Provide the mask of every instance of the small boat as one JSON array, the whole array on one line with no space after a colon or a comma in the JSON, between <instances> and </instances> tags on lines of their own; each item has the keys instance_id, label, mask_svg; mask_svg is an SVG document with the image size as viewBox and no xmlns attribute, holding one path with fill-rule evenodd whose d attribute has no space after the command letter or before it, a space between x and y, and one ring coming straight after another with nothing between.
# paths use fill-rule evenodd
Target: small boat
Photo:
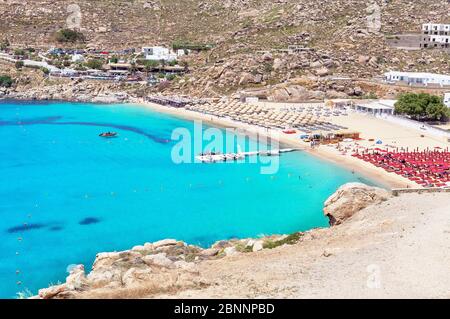
<instances>
[{"instance_id":1,"label":"small boat","mask_svg":"<svg viewBox=\"0 0 450 319\"><path fill-rule=\"evenodd\" d=\"M105 132L98 135L101 137L109 138L116 137L119 135L115 132Z\"/></svg>"}]
</instances>

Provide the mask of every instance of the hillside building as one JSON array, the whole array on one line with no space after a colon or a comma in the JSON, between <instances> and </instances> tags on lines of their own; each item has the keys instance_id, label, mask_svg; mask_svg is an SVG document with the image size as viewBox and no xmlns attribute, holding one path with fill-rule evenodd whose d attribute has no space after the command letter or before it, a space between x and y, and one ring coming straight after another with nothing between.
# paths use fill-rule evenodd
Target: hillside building
<instances>
[{"instance_id":1,"label":"hillside building","mask_svg":"<svg viewBox=\"0 0 450 319\"><path fill-rule=\"evenodd\" d=\"M441 48L445 49L450 48L450 24L440 24L428 23L422 25L422 35L420 43L420 48Z\"/></svg>"},{"instance_id":2,"label":"hillside building","mask_svg":"<svg viewBox=\"0 0 450 319\"><path fill-rule=\"evenodd\" d=\"M432 85L441 87L446 86L450 86L450 76L448 75L437 74L420 72L405 72L392 71L385 73L385 80L389 83L402 83L413 86L427 86Z\"/></svg>"},{"instance_id":3,"label":"hillside building","mask_svg":"<svg viewBox=\"0 0 450 319\"><path fill-rule=\"evenodd\" d=\"M177 53L173 52L171 49L163 47L155 46L153 47L143 47L142 50L146 60L161 61L161 60L170 62L176 60L178 56L177 57Z\"/></svg>"}]
</instances>

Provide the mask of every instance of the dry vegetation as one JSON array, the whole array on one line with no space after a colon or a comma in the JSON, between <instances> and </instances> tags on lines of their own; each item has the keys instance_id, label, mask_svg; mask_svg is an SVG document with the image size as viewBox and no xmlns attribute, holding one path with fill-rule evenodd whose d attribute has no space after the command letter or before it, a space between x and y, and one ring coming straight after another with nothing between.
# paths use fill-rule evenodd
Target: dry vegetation
<instances>
[{"instance_id":1,"label":"dry vegetation","mask_svg":"<svg viewBox=\"0 0 450 319\"><path fill-rule=\"evenodd\" d=\"M341 75L356 78L368 78L380 75L388 69L416 71L448 72L450 64L448 53L440 51L406 51L390 48L384 38L403 32L419 32L422 22L448 22L448 11L450 5L447 1L409 0L376 1L381 7L382 29L377 35L367 30L368 1L362 0L325 0L321 1L295 0L266 1L262 0L167 0L163 1L141 0L97 0L92 1L78 1L82 18L80 27L87 40L84 46L106 49L136 47L159 44L170 45L176 41L200 44L213 44L215 49L188 58L193 73L174 87L191 93L200 87L195 93L202 94L231 93L242 87L263 87L297 77L316 74L317 63L327 68L327 74ZM66 26L66 19L71 15L66 10L73 0L36 0L30 1L0 0L1 23L0 38L8 37L12 44L18 46L55 46L54 37L55 32ZM314 49L314 53L288 56L274 52L274 59L281 58L280 67L275 67L273 59L266 65L260 61L259 51L283 49L292 44L301 45ZM247 81L240 81L249 74L260 77ZM217 71L217 64L224 65L227 72Z\"/></svg>"}]
</instances>

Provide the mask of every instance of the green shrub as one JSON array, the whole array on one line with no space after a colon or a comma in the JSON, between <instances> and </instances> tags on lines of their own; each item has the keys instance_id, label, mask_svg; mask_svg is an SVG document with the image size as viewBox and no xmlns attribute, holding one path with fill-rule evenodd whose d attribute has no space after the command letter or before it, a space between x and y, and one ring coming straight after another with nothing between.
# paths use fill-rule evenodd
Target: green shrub
<instances>
[{"instance_id":1,"label":"green shrub","mask_svg":"<svg viewBox=\"0 0 450 319\"><path fill-rule=\"evenodd\" d=\"M370 92L367 94L362 98L367 99L378 99L378 95L377 97L376 93L372 92Z\"/></svg>"},{"instance_id":2,"label":"green shrub","mask_svg":"<svg viewBox=\"0 0 450 319\"><path fill-rule=\"evenodd\" d=\"M405 115L413 119L418 120L436 120L440 121L450 117L450 109L446 107L443 103L442 99L438 96L425 93L405 93L401 94L398 100L395 105L395 113L398 114Z\"/></svg>"},{"instance_id":3,"label":"green shrub","mask_svg":"<svg viewBox=\"0 0 450 319\"><path fill-rule=\"evenodd\" d=\"M91 59L85 63L85 66L90 69L94 69L101 70L103 67L103 61L99 59Z\"/></svg>"},{"instance_id":4,"label":"green shrub","mask_svg":"<svg viewBox=\"0 0 450 319\"><path fill-rule=\"evenodd\" d=\"M235 247L236 251L244 253L248 253L253 251L253 247L252 246L248 246L243 243L240 242L235 245Z\"/></svg>"},{"instance_id":5,"label":"green shrub","mask_svg":"<svg viewBox=\"0 0 450 319\"><path fill-rule=\"evenodd\" d=\"M8 75L1 75L0 78L0 87L4 87L8 88L12 86L13 82L12 78Z\"/></svg>"},{"instance_id":6,"label":"green shrub","mask_svg":"<svg viewBox=\"0 0 450 319\"><path fill-rule=\"evenodd\" d=\"M49 69L44 67L40 67L40 70L45 74L43 75L47 75L50 74L50 70Z\"/></svg>"},{"instance_id":7,"label":"green shrub","mask_svg":"<svg viewBox=\"0 0 450 319\"><path fill-rule=\"evenodd\" d=\"M81 64L78 64L73 68L77 71L85 71L88 69Z\"/></svg>"},{"instance_id":8,"label":"green shrub","mask_svg":"<svg viewBox=\"0 0 450 319\"><path fill-rule=\"evenodd\" d=\"M173 81L176 77L176 75L172 74L168 74L167 73L166 78L168 81Z\"/></svg>"},{"instance_id":9,"label":"green shrub","mask_svg":"<svg viewBox=\"0 0 450 319\"><path fill-rule=\"evenodd\" d=\"M203 51L212 49L215 46L211 44L202 44L190 43L187 41L178 40L172 43L172 48L175 50L182 49L186 50Z\"/></svg>"},{"instance_id":10,"label":"green shrub","mask_svg":"<svg viewBox=\"0 0 450 319\"><path fill-rule=\"evenodd\" d=\"M14 51L14 55L19 56L24 56L26 55L26 51L23 49L15 49Z\"/></svg>"},{"instance_id":11,"label":"green shrub","mask_svg":"<svg viewBox=\"0 0 450 319\"><path fill-rule=\"evenodd\" d=\"M57 31L55 35L56 41L62 43L67 43L84 42L85 40L83 33L70 29L62 29L58 31Z\"/></svg>"},{"instance_id":12,"label":"green shrub","mask_svg":"<svg viewBox=\"0 0 450 319\"><path fill-rule=\"evenodd\" d=\"M20 61L16 61L15 64L16 69L20 69L24 66L24 62L19 60Z\"/></svg>"},{"instance_id":13,"label":"green shrub","mask_svg":"<svg viewBox=\"0 0 450 319\"><path fill-rule=\"evenodd\" d=\"M0 50L6 50L9 46L10 48L10 43L8 39L6 37L4 40L3 39L1 43L0 41Z\"/></svg>"},{"instance_id":14,"label":"green shrub","mask_svg":"<svg viewBox=\"0 0 450 319\"><path fill-rule=\"evenodd\" d=\"M285 238L277 241L268 240L263 244L263 248L268 249L272 249L286 244L288 245L292 245L298 242L299 240L303 235L302 233L294 233L289 235Z\"/></svg>"}]
</instances>

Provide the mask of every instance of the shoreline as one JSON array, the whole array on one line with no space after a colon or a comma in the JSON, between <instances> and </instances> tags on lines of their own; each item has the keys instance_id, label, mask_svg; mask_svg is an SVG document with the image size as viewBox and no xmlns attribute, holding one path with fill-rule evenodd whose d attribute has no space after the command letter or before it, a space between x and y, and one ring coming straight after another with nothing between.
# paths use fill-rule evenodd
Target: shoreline
<instances>
[{"instance_id":1,"label":"shoreline","mask_svg":"<svg viewBox=\"0 0 450 319\"><path fill-rule=\"evenodd\" d=\"M285 135L281 132L271 129L266 130L257 126L239 122L230 119L217 117L213 115L201 113L181 108L170 107L144 101L140 99L135 99L127 103L147 108L151 110L181 118L187 120L200 120L205 123L222 128L231 128L240 129L247 133L258 134L271 138L277 139L280 143L306 152L323 160L340 166L348 170L357 172L364 177L373 181L382 186L391 190L395 188L409 188L407 187L418 188L420 186L400 176L389 173L380 168L371 165L350 156L340 155L323 145L316 149L312 149L305 143L297 138Z\"/></svg>"},{"instance_id":2,"label":"shoreline","mask_svg":"<svg viewBox=\"0 0 450 319\"><path fill-rule=\"evenodd\" d=\"M279 131L271 129L264 129L260 127L209 114L201 113L181 108L175 108L145 101L140 98L134 98L130 97L129 101L106 102L84 101L65 99L28 100L2 97L0 101L40 102L96 103L106 105L130 104L146 108L157 112L174 116L186 120L199 120L207 124L221 128L229 128L240 129L247 133L254 134L259 134L269 138L276 138L279 143L308 153L330 163L340 166L348 170L357 172L364 177L375 182L380 186L391 190L395 188L420 188L421 186L402 177L385 171L368 163L359 160L350 156L345 156L334 152L326 146L322 145L315 149L311 149L310 146L299 139L285 134Z\"/></svg>"}]
</instances>

